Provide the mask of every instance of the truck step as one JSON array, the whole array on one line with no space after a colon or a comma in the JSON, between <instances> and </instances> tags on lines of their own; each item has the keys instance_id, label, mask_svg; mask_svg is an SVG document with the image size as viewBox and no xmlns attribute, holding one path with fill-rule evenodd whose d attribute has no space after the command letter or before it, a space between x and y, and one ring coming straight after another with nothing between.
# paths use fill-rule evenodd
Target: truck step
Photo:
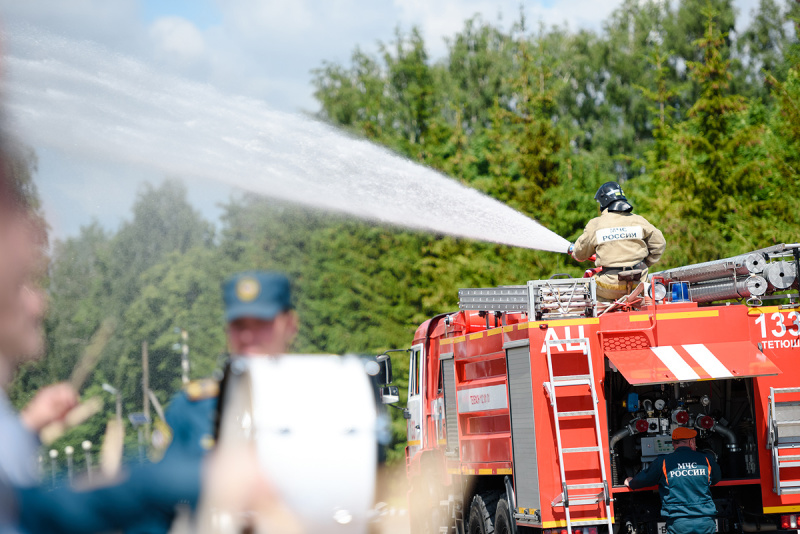
<instances>
[{"instance_id":1,"label":"truck step","mask_svg":"<svg viewBox=\"0 0 800 534\"><path fill-rule=\"evenodd\" d=\"M558 415L561 419L562 418L581 416L593 415L595 414L594 410L587 410L583 411L577 411L559 412Z\"/></svg>"},{"instance_id":2,"label":"truck step","mask_svg":"<svg viewBox=\"0 0 800 534\"><path fill-rule=\"evenodd\" d=\"M782 495L791 494L800 494L800 487L796 487L794 488L788 488L784 489L782 488L780 492Z\"/></svg>"},{"instance_id":3,"label":"truck step","mask_svg":"<svg viewBox=\"0 0 800 534\"><path fill-rule=\"evenodd\" d=\"M796 488L800 491L800 480L793 480L789 481L781 481L779 485L780 485L781 488Z\"/></svg>"},{"instance_id":4,"label":"truck step","mask_svg":"<svg viewBox=\"0 0 800 534\"><path fill-rule=\"evenodd\" d=\"M566 453L589 452L600 452L602 449L598 446L591 447L585 447L563 448L561 453Z\"/></svg>"}]
</instances>

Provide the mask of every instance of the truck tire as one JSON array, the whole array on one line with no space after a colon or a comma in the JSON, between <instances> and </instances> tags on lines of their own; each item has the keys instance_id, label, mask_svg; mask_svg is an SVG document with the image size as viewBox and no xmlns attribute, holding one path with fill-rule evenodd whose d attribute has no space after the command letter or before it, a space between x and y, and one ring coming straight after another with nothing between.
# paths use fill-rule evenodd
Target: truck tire
<instances>
[{"instance_id":1,"label":"truck tire","mask_svg":"<svg viewBox=\"0 0 800 534\"><path fill-rule=\"evenodd\" d=\"M496 509L495 520L494 524L495 534L512 534L513 530L511 521L513 521L507 499L505 496L499 500Z\"/></svg>"},{"instance_id":2,"label":"truck tire","mask_svg":"<svg viewBox=\"0 0 800 534\"><path fill-rule=\"evenodd\" d=\"M495 530L494 527L494 518L496 511L497 505L501 495L499 491L488 491L474 496L470 507L468 526L468 534L493 534Z\"/></svg>"}]
</instances>

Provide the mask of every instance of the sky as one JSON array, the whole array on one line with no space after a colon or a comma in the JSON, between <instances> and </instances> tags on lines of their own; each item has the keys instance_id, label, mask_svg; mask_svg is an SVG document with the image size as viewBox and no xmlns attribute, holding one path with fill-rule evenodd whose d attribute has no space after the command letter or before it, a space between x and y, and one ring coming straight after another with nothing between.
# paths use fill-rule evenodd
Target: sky
<instances>
[{"instance_id":1,"label":"sky","mask_svg":"<svg viewBox=\"0 0 800 534\"><path fill-rule=\"evenodd\" d=\"M466 19L478 15L485 20L508 27L522 9L530 22L597 30L622 0L507 0L114 0L0 0L0 27L5 28L4 53L15 54L15 34L40 30L67 38L68 42L87 41L123 57L132 57L165 74L213 86L222 93L257 99L276 111L292 113L316 112L319 108L313 97L312 71L327 62L347 63L355 47L376 53L379 43L391 40L397 27L405 31L416 25L421 31L432 59L446 55L446 38L458 33ZM43 144L31 143L39 158L36 181L55 240L77 235L81 226L96 220L113 231L130 213L130 209L143 182L158 183L165 178L152 170ZM194 179L187 185L190 201L210 220L220 216L219 202L237 194L237 190L220 183ZM741 24L745 24L758 0L736 0ZM13 68L7 66L8 76L14 77Z\"/></svg>"}]
</instances>

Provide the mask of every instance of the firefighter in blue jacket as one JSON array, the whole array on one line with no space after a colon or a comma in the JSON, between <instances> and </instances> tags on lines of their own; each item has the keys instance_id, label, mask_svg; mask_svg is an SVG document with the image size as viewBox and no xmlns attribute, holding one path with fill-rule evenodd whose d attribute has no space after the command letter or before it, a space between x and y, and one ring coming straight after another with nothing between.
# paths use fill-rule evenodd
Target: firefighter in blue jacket
<instances>
[{"instance_id":1,"label":"firefighter in blue jacket","mask_svg":"<svg viewBox=\"0 0 800 534\"><path fill-rule=\"evenodd\" d=\"M647 469L625 480L625 485L632 489L638 489L658 484L662 503L661 515L666 519L668 534L714 534L716 527L715 520L716 508L709 488L721 479L720 469L713 457L697 450L695 441L696 431L686 427L677 427L672 434L673 452L667 455L660 455L651 463Z\"/></svg>"},{"instance_id":2,"label":"firefighter in blue jacket","mask_svg":"<svg viewBox=\"0 0 800 534\"><path fill-rule=\"evenodd\" d=\"M228 344L231 354L243 356L259 356L286 353L299 325L293 307L289 280L281 273L257 271L239 273L228 280L223 287ZM164 462L176 455L202 456L214 446L215 430L220 383L212 379L205 379L191 382L170 401L165 414L168 433L163 443L168 446L164 456Z\"/></svg>"}]
</instances>

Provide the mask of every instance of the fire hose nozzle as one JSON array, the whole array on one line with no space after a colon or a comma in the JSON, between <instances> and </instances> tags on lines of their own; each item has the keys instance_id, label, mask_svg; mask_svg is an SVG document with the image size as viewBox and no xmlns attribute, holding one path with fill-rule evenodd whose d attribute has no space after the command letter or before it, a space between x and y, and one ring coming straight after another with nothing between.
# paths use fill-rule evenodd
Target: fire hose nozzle
<instances>
[{"instance_id":1,"label":"fire hose nozzle","mask_svg":"<svg viewBox=\"0 0 800 534\"><path fill-rule=\"evenodd\" d=\"M571 243L568 248L567 253L569 255L576 261L580 261L575 258L573 253L574 249L574 244ZM584 261L596 261L596 254L594 254L585 260L581 260Z\"/></svg>"}]
</instances>

